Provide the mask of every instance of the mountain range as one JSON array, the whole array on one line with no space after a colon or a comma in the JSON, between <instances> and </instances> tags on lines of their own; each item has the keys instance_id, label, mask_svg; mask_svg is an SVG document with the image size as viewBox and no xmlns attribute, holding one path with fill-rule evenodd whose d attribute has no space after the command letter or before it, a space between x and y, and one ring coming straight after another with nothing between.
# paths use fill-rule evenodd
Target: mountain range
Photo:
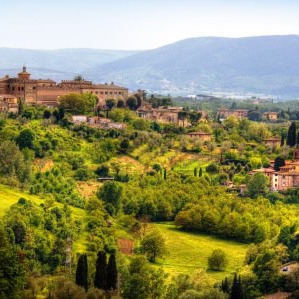
<instances>
[{"instance_id":1,"label":"mountain range","mask_svg":"<svg viewBox=\"0 0 299 299\"><path fill-rule=\"evenodd\" d=\"M205 92L225 92L248 93L269 94L282 97L299 97L299 35L285 35L283 36L268 36L237 38L203 37L187 39L152 50L138 51L121 51L86 49L69 49L48 51L0 48L0 73L14 75L25 62L33 76L58 80L69 79L78 74L82 74L86 80L92 80L96 82L106 82L113 81L132 90L143 89L153 92L176 94L195 94Z\"/></svg>"}]
</instances>

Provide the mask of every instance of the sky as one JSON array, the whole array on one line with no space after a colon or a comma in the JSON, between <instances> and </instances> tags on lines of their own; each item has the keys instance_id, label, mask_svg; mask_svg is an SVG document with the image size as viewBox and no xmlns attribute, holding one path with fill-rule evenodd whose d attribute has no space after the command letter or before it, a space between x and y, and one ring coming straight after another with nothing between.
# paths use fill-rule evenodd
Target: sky
<instances>
[{"instance_id":1,"label":"sky","mask_svg":"<svg viewBox=\"0 0 299 299\"><path fill-rule=\"evenodd\" d=\"M1 19L0 24L0 47L36 49L89 48L119 50L143 50L157 48L186 38L212 36L229 37L238 37L270 35L299 34L299 0L293 0L106 0L0 0Z\"/></svg>"}]
</instances>

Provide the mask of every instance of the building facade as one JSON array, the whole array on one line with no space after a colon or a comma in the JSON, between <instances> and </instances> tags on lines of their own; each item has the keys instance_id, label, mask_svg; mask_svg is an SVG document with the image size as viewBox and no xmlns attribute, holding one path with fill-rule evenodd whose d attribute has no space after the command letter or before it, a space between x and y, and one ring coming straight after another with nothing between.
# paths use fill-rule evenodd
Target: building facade
<instances>
[{"instance_id":1,"label":"building facade","mask_svg":"<svg viewBox=\"0 0 299 299\"><path fill-rule=\"evenodd\" d=\"M270 181L270 190L275 191L283 191L294 188L299 188L299 148L297 148L294 153L294 161L285 161L285 166L280 167L278 172L274 168L274 162L272 162L271 166L267 168L256 169L252 171L252 174L260 172L269 177Z\"/></svg>"},{"instance_id":2,"label":"building facade","mask_svg":"<svg viewBox=\"0 0 299 299\"><path fill-rule=\"evenodd\" d=\"M220 117L221 118L226 118L233 115L234 116L236 116L238 118L247 118L248 114L248 110L246 109L238 109L234 110L224 109L218 109L218 114Z\"/></svg>"},{"instance_id":3,"label":"building facade","mask_svg":"<svg viewBox=\"0 0 299 299\"><path fill-rule=\"evenodd\" d=\"M93 94L99 99L98 104L104 106L107 99L126 100L128 97L128 89L114 84L113 82L109 84L93 84L92 81L78 80L64 80L57 84L55 81L42 79L31 79L31 75L27 71L25 66L15 79L6 76L0 80L0 95L8 95L13 96L18 100L24 100L28 105L57 106L60 97L72 93L80 94L87 93Z\"/></svg>"}]
</instances>

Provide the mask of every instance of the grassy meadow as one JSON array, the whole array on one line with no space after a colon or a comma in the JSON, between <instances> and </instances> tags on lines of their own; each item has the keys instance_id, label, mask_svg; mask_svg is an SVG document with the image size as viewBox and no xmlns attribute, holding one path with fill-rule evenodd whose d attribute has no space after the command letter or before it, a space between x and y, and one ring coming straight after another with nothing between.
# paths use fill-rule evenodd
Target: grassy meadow
<instances>
[{"instance_id":1,"label":"grassy meadow","mask_svg":"<svg viewBox=\"0 0 299 299\"><path fill-rule=\"evenodd\" d=\"M171 223L158 223L154 225L157 229L159 229L166 239L167 253L163 259L158 259L158 265L163 267L166 272L173 276L182 273L193 275L196 270L202 269L206 270L209 275L213 280L218 281L222 280L224 277L233 274L238 269L242 267L244 262L245 256L248 246L249 245L229 240L220 239L216 237L207 235L180 231ZM214 271L208 270L208 256L216 249L221 249L227 253L229 261L227 268L223 271Z\"/></svg>"},{"instance_id":2,"label":"grassy meadow","mask_svg":"<svg viewBox=\"0 0 299 299\"><path fill-rule=\"evenodd\" d=\"M4 185L0 184L0 219L3 217L6 211L22 197L28 200L30 200L34 203L38 205L39 205L44 202L45 198L34 195L32 195L27 192L22 191L9 186ZM85 216L85 211L82 209L77 208L73 207L70 207L75 218L81 218ZM59 207L63 207L63 204L56 202L53 204Z\"/></svg>"}]
</instances>

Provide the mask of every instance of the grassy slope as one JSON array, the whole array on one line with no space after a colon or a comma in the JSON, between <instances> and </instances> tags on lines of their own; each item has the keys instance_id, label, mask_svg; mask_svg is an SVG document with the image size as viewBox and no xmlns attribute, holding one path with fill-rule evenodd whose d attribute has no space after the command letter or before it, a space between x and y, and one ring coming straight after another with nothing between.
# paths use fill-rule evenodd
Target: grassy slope
<instances>
[{"instance_id":1,"label":"grassy slope","mask_svg":"<svg viewBox=\"0 0 299 299\"><path fill-rule=\"evenodd\" d=\"M32 201L33 202L38 205L42 203L43 203L44 199L41 197L36 196L17 189L14 189L11 187L3 185L0 184L0 218L3 217L4 213L8 210L10 206L16 203L20 197L22 197ZM81 209L72 207L71 208L73 215L77 218L81 218L85 216L85 211ZM54 203L59 207L63 207L63 205L59 203Z\"/></svg>"},{"instance_id":2,"label":"grassy slope","mask_svg":"<svg viewBox=\"0 0 299 299\"><path fill-rule=\"evenodd\" d=\"M221 249L225 251L229 258L229 264L225 271L213 272L215 271L207 271L210 276L216 281L222 280L226 276L232 274L243 265L246 252L248 245L228 240L221 239L211 236L184 232L177 230L173 224L165 223L154 224L163 234L165 238L168 252L164 258L158 260L158 265L162 265L165 271L171 275L175 275L179 273L185 273L191 275L199 268L208 269L207 257L208 257L214 249Z\"/></svg>"}]
</instances>

